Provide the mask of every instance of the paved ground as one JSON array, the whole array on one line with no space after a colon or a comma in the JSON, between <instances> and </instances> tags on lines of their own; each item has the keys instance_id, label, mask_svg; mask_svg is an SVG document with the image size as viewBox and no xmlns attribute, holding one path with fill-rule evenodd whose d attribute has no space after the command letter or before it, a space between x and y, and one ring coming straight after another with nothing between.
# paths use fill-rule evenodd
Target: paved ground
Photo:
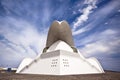
<instances>
[{"instance_id":1,"label":"paved ground","mask_svg":"<svg viewBox=\"0 0 120 80\"><path fill-rule=\"evenodd\" d=\"M106 71L106 73L102 74L97 74L83 75L76 75L62 76L57 76L43 75L37 75L27 74L23 74L9 73L11 72L7 73L0 73L0 80L120 80L120 72L114 72Z\"/></svg>"}]
</instances>

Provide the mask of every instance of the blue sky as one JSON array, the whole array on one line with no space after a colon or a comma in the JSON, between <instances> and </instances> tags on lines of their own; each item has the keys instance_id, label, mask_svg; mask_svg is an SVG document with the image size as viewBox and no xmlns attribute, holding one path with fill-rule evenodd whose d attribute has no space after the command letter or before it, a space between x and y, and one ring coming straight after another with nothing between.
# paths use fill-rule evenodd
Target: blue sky
<instances>
[{"instance_id":1,"label":"blue sky","mask_svg":"<svg viewBox=\"0 0 120 80\"><path fill-rule=\"evenodd\" d=\"M27 57L34 58L39 54L41 54L42 50L45 46L48 30L50 26L51 23L55 20L67 20L70 25L72 31L75 44L75 45L85 57L95 57L98 59L105 70L120 71L120 0L0 0L0 66L3 67L18 67L18 66L22 60L23 59Z\"/></svg>"}]
</instances>

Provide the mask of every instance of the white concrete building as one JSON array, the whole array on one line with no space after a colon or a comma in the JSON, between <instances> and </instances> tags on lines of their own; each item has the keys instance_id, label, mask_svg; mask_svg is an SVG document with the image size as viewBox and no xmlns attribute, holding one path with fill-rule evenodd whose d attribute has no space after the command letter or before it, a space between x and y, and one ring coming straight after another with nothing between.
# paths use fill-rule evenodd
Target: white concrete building
<instances>
[{"instance_id":1,"label":"white concrete building","mask_svg":"<svg viewBox=\"0 0 120 80\"><path fill-rule=\"evenodd\" d=\"M78 53L73 52L73 50L68 44L63 41L60 40L56 42L50 46L46 52L41 54L40 56L33 60L29 58L24 59L18 68L16 73L33 74L37 74L54 75L68 75L85 74L89 74L104 73L104 71L100 64L97 60L98 59L92 58L90 58L86 59L78 50Z\"/></svg>"}]
</instances>

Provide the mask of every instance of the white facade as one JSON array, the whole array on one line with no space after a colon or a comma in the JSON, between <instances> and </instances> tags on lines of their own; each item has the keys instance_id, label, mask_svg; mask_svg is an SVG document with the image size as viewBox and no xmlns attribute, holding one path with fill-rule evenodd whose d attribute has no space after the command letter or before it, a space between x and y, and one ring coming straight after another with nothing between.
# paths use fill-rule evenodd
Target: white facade
<instances>
[{"instance_id":1,"label":"white facade","mask_svg":"<svg viewBox=\"0 0 120 80\"><path fill-rule=\"evenodd\" d=\"M16 73L20 73L33 74L39 74L56 75L67 75L84 74L91 74L100 73L104 73L104 71L99 63L95 58L91 58L87 59L83 56L82 56L80 52L77 53L73 52L72 48L69 45L62 41L58 41L56 42L48 49L46 53L42 53L40 56L33 60L29 59L24 59L20 65Z\"/></svg>"}]
</instances>

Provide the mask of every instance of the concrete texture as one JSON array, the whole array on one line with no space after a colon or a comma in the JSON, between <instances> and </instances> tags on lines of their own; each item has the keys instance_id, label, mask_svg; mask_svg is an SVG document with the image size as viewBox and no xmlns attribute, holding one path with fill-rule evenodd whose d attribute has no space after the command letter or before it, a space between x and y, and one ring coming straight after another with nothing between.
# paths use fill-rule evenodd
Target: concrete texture
<instances>
[{"instance_id":1,"label":"concrete texture","mask_svg":"<svg viewBox=\"0 0 120 80\"><path fill-rule=\"evenodd\" d=\"M72 33L68 23L65 21L60 22L56 21L54 21L51 25L51 26L49 30L46 44L46 47L49 47L54 43L59 40L61 40L65 42L71 46L74 47L74 41L73 43Z\"/></svg>"},{"instance_id":2,"label":"concrete texture","mask_svg":"<svg viewBox=\"0 0 120 80\"><path fill-rule=\"evenodd\" d=\"M87 75L89 74L81 75L76 75L62 76L58 76L44 75L36 75L34 74L35 75L29 74L30 75L26 74L18 74L11 72L13 73L9 72L5 73L0 73L0 80L120 80L120 72L118 72L106 71L106 73L102 74L91 74Z\"/></svg>"}]
</instances>

